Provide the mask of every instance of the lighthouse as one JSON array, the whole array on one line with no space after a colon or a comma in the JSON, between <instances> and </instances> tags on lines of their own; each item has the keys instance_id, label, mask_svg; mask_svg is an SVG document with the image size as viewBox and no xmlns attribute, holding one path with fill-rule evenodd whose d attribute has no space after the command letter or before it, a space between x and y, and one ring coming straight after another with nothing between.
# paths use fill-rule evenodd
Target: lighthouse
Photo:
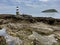
<instances>
[{"instance_id":1,"label":"lighthouse","mask_svg":"<svg viewBox=\"0 0 60 45\"><path fill-rule=\"evenodd\" d=\"M16 15L19 15L19 7L17 5L16 10Z\"/></svg>"}]
</instances>

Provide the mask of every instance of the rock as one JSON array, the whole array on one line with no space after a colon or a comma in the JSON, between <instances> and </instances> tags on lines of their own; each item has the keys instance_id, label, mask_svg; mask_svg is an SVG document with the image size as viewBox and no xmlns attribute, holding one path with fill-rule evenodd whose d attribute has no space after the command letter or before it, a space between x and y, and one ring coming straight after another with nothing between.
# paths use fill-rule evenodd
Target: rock
<instances>
[{"instance_id":1,"label":"rock","mask_svg":"<svg viewBox=\"0 0 60 45\"><path fill-rule=\"evenodd\" d=\"M43 34L46 35L44 34L48 35L53 33L54 31L54 30L48 27L41 27L37 28L34 28L32 29L40 34Z\"/></svg>"},{"instance_id":2,"label":"rock","mask_svg":"<svg viewBox=\"0 0 60 45\"><path fill-rule=\"evenodd\" d=\"M17 27L14 23L10 23L6 26L9 27L11 29L16 29Z\"/></svg>"},{"instance_id":3,"label":"rock","mask_svg":"<svg viewBox=\"0 0 60 45\"><path fill-rule=\"evenodd\" d=\"M43 36L35 32L33 32L33 34L27 37L32 40L34 40L35 39L40 42L41 45L52 45L57 43L57 42L54 36L56 35L52 34L48 36Z\"/></svg>"},{"instance_id":4,"label":"rock","mask_svg":"<svg viewBox=\"0 0 60 45\"><path fill-rule=\"evenodd\" d=\"M7 26L8 27L11 29L17 29L15 30L22 28L24 26L22 24L18 23L8 23Z\"/></svg>"},{"instance_id":5,"label":"rock","mask_svg":"<svg viewBox=\"0 0 60 45\"><path fill-rule=\"evenodd\" d=\"M51 26L51 28L55 31L60 31L60 27L58 26Z\"/></svg>"},{"instance_id":6,"label":"rock","mask_svg":"<svg viewBox=\"0 0 60 45\"><path fill-rule=\"evenodd\" d=\"M58 39L56 40L60 40L60 31L57 31L53 33L57 36L54 36Z\"/></svg>"},{"instance_id":7,"label":"rock","mask_svg":"<svg viewBox=\"0 0 60 45\"><path fill-rule=\"evenodd\" d=\"M6 30L7 29L3 28L1 29L0 30L0 36L5 36L6 34Z\"/></svg>"},{"instance_id":8,"label":"rock","mask_svg":"<svg viewBox=\"0 0 60 45\"><path fill-rule=\"evenodd\" d=\"M7 33L5 28L2 28L0 31L0 40L1 44L0 42L1 45L5 45L5 41L8 45L21 45L22 44L22 40L20 39L18 38L20 37L15 37L11 36ZM13 35L14 35L14 34L13 33ZM4 41L4 42L3 43L3 41Z\"/></svg>"},{"instance_id":9,"label":"rock","mask_svg":"<svg viewBox=\"0 0 60 45\"><path fill-rule=\"evenodd\" d=\"M0 45L7 45L6 40L3 36L0 36Z\"/></svg>"},{"instance_id":10,"label":"rock","mask_svg":"<svg viewBox=\"0 0 60 45\"><path fill-rule=\"evenodd\" d=\"M0 19L0 24L5 24L9 22L8 20Z\"/></svg>"},{"instance_id":11,"label":"rock","mask_svg":"<svg viewBox=\"0 0 60 45\"><path fill-rule=\"evenodd\" d=\"M53 31L53 29L45 27L46 28L39 28L39 32L41 32L45 34L51 34Z\"/></svg>"},{"instance_id":12,"label":"rock","mask_svg":"<svg viewBox=\"0 0 60 45\"><path fill-rule=\"evenodd\" d=\"M50 25L45 24L41 22L39 23L31 24L31 29L32 27L34 32L35 31L39 33L48 34L54 33L52 32L55 30L52 29Z\"/></svg>"},{"instance_id":13,"label":"rock","mask_svg":"<svg viewBox=\"0 0 60 45\"><path fill-rule=\"evenodd\" d=\"M17 37L9 36L11 35L6 35L5 38L8 45L21 45L22 44L22 40L21 40Z\"/></svg>"}]
</instances>

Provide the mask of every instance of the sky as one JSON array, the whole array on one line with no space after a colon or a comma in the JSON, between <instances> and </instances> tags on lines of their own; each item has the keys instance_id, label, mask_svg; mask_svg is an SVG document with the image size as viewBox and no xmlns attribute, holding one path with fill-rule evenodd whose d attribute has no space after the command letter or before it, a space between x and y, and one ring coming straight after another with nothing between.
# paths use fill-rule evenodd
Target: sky
<instances>
[{"instance_id":1,"label":"sky","mask_svg":"<svg viewBox=\"0 0 60 45\"><path fill-rule=\"evenodd\" d=\"M59 7L60 8L59 4L60 6L60 0L0 0L0 14L4 14L2 13L7 14L15 14L16 10L16 6L19 6L19 10L20 14L29 14L35 16L41 16L41 11L48 9L54 9L58 10L59 13L60 11Z\"/></svg>"}]
</instances>

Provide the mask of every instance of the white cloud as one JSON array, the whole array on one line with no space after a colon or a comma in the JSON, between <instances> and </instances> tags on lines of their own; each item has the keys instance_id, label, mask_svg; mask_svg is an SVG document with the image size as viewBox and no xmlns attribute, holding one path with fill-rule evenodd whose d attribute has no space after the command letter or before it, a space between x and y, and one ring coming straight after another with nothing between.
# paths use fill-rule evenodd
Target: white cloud
<instances>
[{"instance_id":1,"label":"white cloud","mask_svg":"<svg viewBox=\"0 0 60 45\"><path fill-rule=\"evenodd\" d=\"M23 2L26 3L30 3L32 1L30 0L9 0L14 3L19 3Z\"/></svg>"},{"instance_id":2,"label":"white cloud","mask_svg":"<svg viewBox=\"0 0 60 45\"><path fill-rule=\"evenodd\" d=\"M11 14L9 13L14 14L15 14L16 6L8 6L4 5L6 6L1 6L0 9L0 14L3 14L1 13L6 14Z\"/></svg>"},{"instance_id":3,"label":"white cloud","mask_svg":"<svg viewBox=\"0 0 60 45\"><path fill-rule=\"evenodd\" d=\"M38 8L39 6L40 5L30 4L25 4L26 6L34 8Z\"/></svg>"},{"instance_id":4,"label":"white cloud","mask_svg":"<svg viewBox=\"0 0 60 45\"><path fill-rule=\"evenodd\" d=\"M2 6L1 5L0 10L13 10L17 7L15 6Z\"/></svg>"},{"instance_id":5,"label":"white cloud","mask_svg":"<svg viewBox=\"0 0 60 45\"><path fill-rule=\"evenodd\" d=\"M48 0L38 0L44 2L50 1Z\"/></svg>"},{"instance_id":6,"label":"white cloud","mask_svg":"<svg viewBox=\"0 0 60 45\"><path fill-rule=\"evenodd\" d=\"M9 0L12 2L20 2L20 0Z\"/></svg>"},{"instance_id":7,"label":"white cloud","mask_svg":"<svg viewBox=\"0 0 60 45\"><path fill-rule=\"evenodd\" d=\"M3 0L0 2L9 2L7 0Z\"/></svg>"},{"instance_id":8,"label":"white cloud","mask_svg":"<svg viewBox=\"0 0 60 45\"><path fill-rule=\"evenodd\" d=\"M32 0L11 0L9 1L16 5L23 3L24 4L28 3L29 4L33 3Z\"/></svg>"},{"instance_id":9,"label":"white cloud","mask_svg":"<svg viewBox=\"0 0 60 45\"><path fill-rule=\"evenodd\" d=\"M44 2L53 1L51 2L58 1L60 0L40 0L39 1Z\"/></svg>"}]
</instances>

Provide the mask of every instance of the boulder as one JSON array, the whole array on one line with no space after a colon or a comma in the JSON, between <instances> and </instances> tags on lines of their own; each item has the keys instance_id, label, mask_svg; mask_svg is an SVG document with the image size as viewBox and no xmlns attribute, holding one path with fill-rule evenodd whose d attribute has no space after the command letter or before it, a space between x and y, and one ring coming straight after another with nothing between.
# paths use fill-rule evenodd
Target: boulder
<instances>
[{"instance_id":1,"label":"boulder","mask_svg":"<svg viewBox=\"0 0 60 45\"><path fill-rule=\"evenodd\" d=\"M22 44L22 40L17 37L9 36L11 35L6 35L5 38L8 45L21 45Z\"/></svg>"},{"instance_id":2,"label":"boulder","mask_svg":"<svg viewBox=\"0 0 60 45\"><path fill-rule=\"evenodd\" d=\"M34 40L35 39L40 42L41 45L51 45L55 44L56 45L57 43L57 42L54 36L56 35L52 34L47 36L43 36L37 33L38 32L33 32L33 34L27 37L31 40Z\"/></svg>"},{"instance_id":3,"label":"boulder","mask_svg":"<svg viewBox=\"0 0 60 45\"><path fill-rule=\"evenodd\" d=\"M44 34L49 34L53 33L53 29L46 27L44 28L39 28L38 32L40 32Z\"/></svg>"}]
</instances>

